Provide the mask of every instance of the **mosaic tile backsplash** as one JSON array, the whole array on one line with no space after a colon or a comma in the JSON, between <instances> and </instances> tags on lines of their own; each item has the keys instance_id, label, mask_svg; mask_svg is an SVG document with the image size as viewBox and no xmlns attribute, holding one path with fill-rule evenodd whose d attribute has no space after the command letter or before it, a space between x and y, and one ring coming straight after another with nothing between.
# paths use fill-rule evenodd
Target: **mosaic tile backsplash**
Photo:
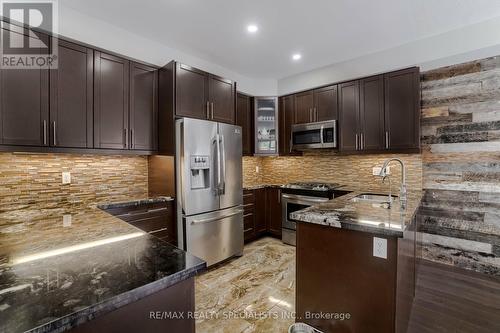
<instances>
[{"instance_id":1,"label":"mosaic tile backsplash","mask_svg":"<svg viewBox=\"0 0 500 333\"><path fill-rule=\"evenodd\" d=\"M404 155L399 154L353 156L323 155L310 155L295 157L245 157L243 161L244 179L244 185L248 186L260 184L283 184L300 181L318 181L338 183L344 185L365 187L375 191L379 189L384 190L390 185L382 182L380 177L372 175L372 167L381 167L386 159L393 157L401 158L405 162L407 170L406 177L408 190L422 190L422 164L421 155L415 154ZM401 173L399 164L395 163L391 165L391 180L393 191L398 191L400 184ZM259 173L256 173L255 166L259 166Z\"/></svg>"},{"instance_id":2,"label":"mosaic tile backsplash","mask_svg":"<svg viewBox=\"0 0 500 333\"><path fill-rule=\"evenodd\" d=\"M40 208L58 203L76 203L95 204L103 202L117 201L141 198L146 198L148 194L148 162L147 157L137 156L111 156L89 155L0 153L0 211L15 210L30 205ZM62 171L71 171L71 184L62 184Z\"/></svg>"}]
</instances>

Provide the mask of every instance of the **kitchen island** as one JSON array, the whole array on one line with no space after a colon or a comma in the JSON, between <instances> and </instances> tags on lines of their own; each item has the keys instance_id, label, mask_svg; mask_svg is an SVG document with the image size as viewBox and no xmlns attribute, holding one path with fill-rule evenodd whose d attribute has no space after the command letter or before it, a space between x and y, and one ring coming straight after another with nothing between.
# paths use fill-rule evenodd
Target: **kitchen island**
<instances>
[{"instance_id":1,"label":"kitchen island","mask_svg":"<svg viewBox=\"0 0 500 333\"><path fill-rule=\"evenodd\" d=\"M356 200L363 194L371 192L363 189L350 189L351 193L311 207L290 214L292 219L297 221L297 250L296 295L297 321L303 321L325 332L405 332L407 327L414 294L415 270L415 216L421 200L421 192L408 192L408 201L405 209L400 208L399 200L395 200L391 208L387 209L387 205L370 201Z\"/></svg>"},{"instance_id":2,"label":"kitchen island","mask_svg":"<svg viewBox=\"0 0 500 333\"><path fill-rule=\"evenodd\" d=\"M53 203L38 207L24 205L8 211L0 211L0 332L60 332L70 330L74 332L111 331L145 331L152 332L175 328L187 332L194 332L194 319L171 318L164 315L167 311L187 313L194 310L194 276L206 268L205 262L101 210L95 206L81 203Z\"/></svg>"}]
</instances>

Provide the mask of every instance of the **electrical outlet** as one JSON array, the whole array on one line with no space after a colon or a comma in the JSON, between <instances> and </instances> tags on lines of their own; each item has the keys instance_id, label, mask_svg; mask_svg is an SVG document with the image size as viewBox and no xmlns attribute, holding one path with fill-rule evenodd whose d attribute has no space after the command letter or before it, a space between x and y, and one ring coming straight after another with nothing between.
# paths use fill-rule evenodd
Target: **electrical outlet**
<instances>
[{"instance_id":1,"label":"electrical outlet","mask_svg":"<svg viewBox=\"0 0 500 333\"><path fill-rule=\"evenodd\" d=\"M372 175L377 176L379 176L382 169L382 167L373 167L372 171ZM386 175L390 175L390 166L387 166L386 169Z\"/></svg>"},{"instance_id":2,"label":"electrical outlet","mask_svg":"<svg viewBox=\"0 0 500 333\"><path fill-rule=\"evenodd\" d=\"M70 227L72 223L72 215L68 214L64 215L63 216L63 227Z\"/></svg>"},{"instance_id":3,"label":"electrical outlet","mask_svg":"<svg viewBox=\"0 0 500 333\"><path fill-rule=\"evenodd\" d=\"M69 172L62 172L62 184L70 184L71 182L71 173Z\"/></svg>"},{"instance_id":4,"label":"electrical outlet","mask_svg":"<svg viewBox=\"0 0 500 333\"><path fill-rule=\"evenodd\" d=\"M259 174L260 170L259 166L256 166L255 168L257 174L258 172Z\"/></svg>"},{"instance_id":5,"label":"electrical outlet","mask_svg":"<svg viewBox=\"0 0 500 333\"><path fill-rule=\"evenodd\" d=\"M375 237L373 239L373 256L385 259L387 259L387 239Z\"/></svg>"}]
</instances>

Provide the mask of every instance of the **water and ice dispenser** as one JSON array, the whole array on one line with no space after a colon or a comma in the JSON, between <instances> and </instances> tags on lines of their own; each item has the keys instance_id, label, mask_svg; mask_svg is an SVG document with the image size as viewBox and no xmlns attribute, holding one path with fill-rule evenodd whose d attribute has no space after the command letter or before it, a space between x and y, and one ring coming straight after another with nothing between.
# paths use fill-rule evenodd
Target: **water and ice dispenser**
<instances>
[{"instance_id":1,"label":"water and ice dispenser","mask_svg":"<svg viewBox=\"0 0 500 333\"><path fill-rule=\"evenodd\" d=\"M203 189L210 188L210 160L209 156L195 155L191 155L190 160L190 179L191 189Z\"/></svg>"}]
</instances>

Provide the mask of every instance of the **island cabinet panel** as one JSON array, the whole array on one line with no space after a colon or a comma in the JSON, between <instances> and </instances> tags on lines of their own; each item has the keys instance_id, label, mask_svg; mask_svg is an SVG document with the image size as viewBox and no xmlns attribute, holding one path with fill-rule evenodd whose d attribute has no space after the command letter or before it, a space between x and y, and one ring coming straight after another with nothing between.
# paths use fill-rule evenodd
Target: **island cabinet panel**
<instances>
[{"instance_id":1,"label":"island cabinet panel","mask_svg":"<svg viewBox=\"0 0 500 333\"><path fill-rule=\"evenodd\" d=\"M397 238L377 236L387 239L387 260L373 256L373 234L299 222L297 226L296 302L297 312L297 321L303 321L324 332L380 332L389 333L395 331L396 285L397 267ZM345 320L337 320L318 317L320 313L327 314L349 314L350 318Z\"/></svg>"},{"instance_id":2,"label":"island cabinet panel","mask_svg":"<svg viewBox=\"0 0 500 333\"><path fill-rule=\"evenodd\" d=\"M176 68L175 86L176 92L176 99L175 115L180 116L202 119L208 119L210 115L208 96L208 73L183 64L177 63Z\"/></svg>"},{"instance_id":3,"label":"island cabinet panel","mask_svg":"<svg viewBox=\"0 0 500 333\"><path fill-rule=\"evenodd\" d=\"M360 117L359 100L359 81L353 81L345 83L339 85L339 103L340 119L339 123L340 141L340 150L343 152L351 152L359 150L359 137L360 135L358 126Z\"/></svg>"},{"instance_id":4,"label":"island cabinet panel","mask_svg":"<svg viewBox=\"0 0 500 333\"><path fill-rule=\"evenodd\" d=\"M93 79L94 57L93 50L86 47L65 41L59 39L58 44L58 68L50 70L50 131L49 139L50 145L55 147L76 148L93 148Z\"/></svg>"},{"instance_id":5,"label":"island cabinet panel","mask_svg":"<svg viewBox=\"0 0 500 333\"><path fill-rule=\"evenodd\" d=\"M158 79L158 71L154 68L144 65L136 63L131 63L130 70L130 113L129 117L130 125L130 148L136 150L157 150L157 129L158 105L157 101Z\"/></svg>"},{"instance_id":6,"label":"island cabinet panel","mask_svg":"<svg viewBox=\"0 0 500 333\"><path fill-rule=\"evenodd\" d=\"M411 68L403 70L389 73L384 75L385 89L385 122L386 148L389 150L404 150L419 149L420 145L420 93L419 68Z\"/></svg>"},{"instance_id":7,"label":"island cabinet panel","mask_svg":"<svg viewBox=\"0 0 500 333\"><path fill-rule=\"evenodd\" d=\"M272 235L276 237L281 238L282 230L282 218L281 195L281 189L273 187L266 188L267 204L267 226L268 232Z\"/></svg>"},{"instance_id":8,"label":"island cabinet panel","mask_svg":"<svg viewBox=\"0 0 500 333\"><path fill-rule=\"evenodd\" d=\"M101 52L95 51L94 55L95 61L94 102L94 142L95 148L122 149L130 149L129 134L129 64L128 60Z\"/></svg>"},{"instance_id":9,"label":"island cabinet panel","mask_svg":"<svg viewBox=\"0 0 500 333\"><path fill-rule=\"evenodd\" d=\"M338 98L337 85L333 85L327 87L316 89L314 91L314 106L313 111L314 121L338 120Z\"/></svg>"},{"instance_id":10,"label":"island cabinet panel","mask_svg":"<svg viewBox=\"0 0 500 333\"><path fill-rule=\"evenodd\" d=\"M253 105L252 97L244 94L238 93L237 96L236 121L236 125L241 126L242 128L242 150L243 156L252 156L254 153L254 114L252 105Z\"/></svg>"},{"instance_id":11,"label":"island cabinet panel","mask_svg":"<svg viewBox=\"0 0 500 333\"><path fill-rule=\"evenodd\" d=\"M0 143L5 145L26 146L48 146L49 132L49 70L45 69L0 69ZM24 38L28 39L30 43L40 43L41 40L48 45L49 39L47 35L40 34L40 40L36 38L27 36L13 31L7 31L10 35L11 40L19 45L24 45ZM2 27L2 34L7 30Z\"/></svg>"},{"instance_id":12,"label":"island cabinet panel","mask_svg":"<svg viewBox=\"0 0 500 333\"><path fill-rule=\"evenodd\" d=\"M314 96L313 91L309 91L301 93L295 95L295 124L309 123L314 121L313 114L314 100Z\"/></svg>"},{"instance_id":13,"label":"island cabinet panel","mask_svg":"<svg viewBox=\"0 0 500 333\"><path fill-rule=\"evenodd\" d=\"M359 142L359 149L363 151L378 151L384 149L384 80L383 75L380 75L360 80L360 118L359 129L360 133Z\"/></svg>"},{"instance_id":14,"label":"island cabinet panel","mask_svg":"<svg viewBox=\"0 0 500 333\"><path fill-rule=\"evenodd\" d=\"M172 332L195 333L195 320L193 314L195 310L195 299L194 278L190 278L147 296L137 301L119 308L111 312L98 317L89 321L70 330L71 333L83 333L106 332L114 333L123 332ZM175 317L175 314L183 314L183 318L179 317ZM171 318L166 317L168 313L172 314Z\"/></svg>"},{"instance_id":15,"label":"island cabinet panel","mask_svg":"<svg viewBox=\"0 0 500 333\"><path fill-rule=\"evenodd\" d=\"M235 84L233 81L213 75L209 75L209 96L210 106L211 120L225 123L234 124L235 120Z\"/></svg>"}]
</instances>

